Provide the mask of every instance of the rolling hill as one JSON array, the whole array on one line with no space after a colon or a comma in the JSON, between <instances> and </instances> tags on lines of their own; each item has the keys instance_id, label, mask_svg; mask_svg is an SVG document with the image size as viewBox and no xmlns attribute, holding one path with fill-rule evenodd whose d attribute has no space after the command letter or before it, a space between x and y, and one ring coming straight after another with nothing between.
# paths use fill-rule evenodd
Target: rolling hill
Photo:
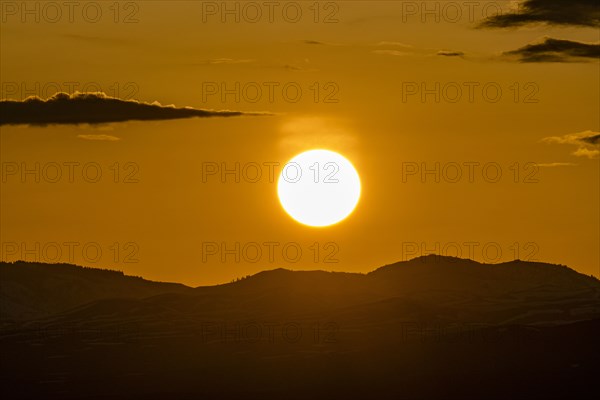
<instances>
[{"instance_id":1,"label":"rolling hill","mask_svg":"<svg viewBox=\"0 0 600 400\"><path fill-rule=\"evenodd\" d=\"M600 281L564 266L520 261L491 265L452 257L428 256L384 266L366 274L314 271L268 270L229 284L194 288L172 283L153 282L116 272L65 265L51 265L21 262L0 264L1 333L0 384L8 398L174 398L394 398L425 399L435 397L462 398L582 398L591 392L598 369L598 336L600 332Z\"/></svg>"}]
</instances>

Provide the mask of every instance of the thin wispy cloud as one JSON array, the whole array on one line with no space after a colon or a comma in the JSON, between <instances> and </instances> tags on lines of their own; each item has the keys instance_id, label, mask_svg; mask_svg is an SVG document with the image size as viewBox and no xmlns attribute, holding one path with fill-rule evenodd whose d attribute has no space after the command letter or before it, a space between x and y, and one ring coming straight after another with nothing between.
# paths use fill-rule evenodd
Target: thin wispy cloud
<instances>
[{"instance_id":1,"label":"thin wispy cloud","mask_svg":"<svg viewBox=\"0 0 600 400\"><path fill-rule=\"evenodd\" d=\"M112 135L102 134L81 134L77 136L77 137L84 140L97 141L119 141L122 140L118 137Z\"/></svg>"},{"instance_id":2,"label":"thin wispy cloud","mask_svg":"<svg viewBox=\"0 0 600 400\"><path fill-rule=\"evenodd\" d=\"M589 130L584 132L562 135L564 136L556 136L546 137L542 139L542 142L554 144L565 144L575 146L578 148L570 154L580 157L584 157L592 159L597 158L600 153L599 146L600 148L600 133Z\"/></svg>"},{"instance_id":3,"label":"thin wispy cloud","mask_svg":"<svg viewBox=\"0 0 600 400\"><path fill-rule=\"evenodd\" d=\"M592 159L593 159L597 158L600 153L600 150L595 149L583 148L579 148L571 154L580 157L586 157Z\"/></svg>"},{"instance_id":4,"label":"thin wispy cloud","mask_svg":"<svg viewBox=\"0 0 600 400\"><path fill-rule=\"evenodd\" d=\"M552 168L557 167L562 167L575 166L578 164L566 162L554 162L552 163L538 163L537 166L540 167Z\"/></svg>"},{"instance_id":5,"label":"thin wispy cloud","mask_svg":"<svg viewBox=\"0 0 600 400\"><path fill-rule=\"evenodd\" d=\"M378 43L375 45L380 46L390 46L403 47L410 48L414 46L412 46L401 42L393 41L382 41Z\"/></svg>"},{"instance_id":6,"label":"thin wispy cloud","mask_svg":"<svg viewBox=\"0 0 600 400\"><path fill-rule=\"evenodd\" d=\"M464 57L465 53L461 51L425 48L418 48L413 46L398 42L383 41L376 44L377 47L390 47L386 49L378 49L371 51L375 54L401 57L404 56L420 56L429 57L433 56L454 57Z\"/></svg>"},{"instance_id":7,"label":"thin wispy cloud","mask_svg":"<svg viewBox=\"0 0 600 400\"><path fill-rule=\"evenodd\" d=\"M345 45L340 43L326 42L316 40L312 40L308 39L310 40L303 40L302 43L307 45L322 46L343 46Z\"/></svg>"},{"instance_id":8,"label":"thin wispy cloud","mask_svg":"<svg viewBox=\"0 0 600 400\"><path fill-rule=\"evenodd\" d=\"M251 63L255 61L256 60L250 59L242 59L220 58L215 58L217 59L213 59L205 60L204 63L207 64L214 64L218 65L223 64L240 64Z\"/></svg>"},{"instance_id":9,"label":"thin wispy cloud","mask_svg":"<svg viewBox=\"0 0 600 400\"><path fill-rule=\"evenodd\" d=\"M374 50L373 53L376 54L382 55L401 56L406 56L415 55L416 53L408 51L393 50L389 49L384 49L386 50Z\"/></svg>"},{"instance_id":10,"label":"thin wispy cloud","mask_svg":"<svg viewBox=\"0 0 600 400\"><path fill-rule=\"evenodd\" d=\"M325 43L323 42L312 40L304 40L303 42L304 44L315 45L325 45Z\"/></svg>"}]
</instances>

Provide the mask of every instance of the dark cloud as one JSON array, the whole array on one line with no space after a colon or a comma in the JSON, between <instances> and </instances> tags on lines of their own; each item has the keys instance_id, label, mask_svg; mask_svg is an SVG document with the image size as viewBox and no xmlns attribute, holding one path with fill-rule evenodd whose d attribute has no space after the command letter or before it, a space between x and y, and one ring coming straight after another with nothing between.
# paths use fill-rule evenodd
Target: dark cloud
<instances>
[{"instance_id":1,"label":"dark cloud","mask_svg":"<svg viewBox=\"0 0 600 400\"><path fill-rule=\"evenodd\" d=\"M441 50L437 52L438 57L439 56L454 57L460 57L464 56L464 53L459 51L449 51Z\"/></svg>"},{"instance_id":2,"label":"dark cloud","mask_svg":"<svg viewBox=\"0 0 600 400\"><path fill-rule=\"evenodd\" d=\"M503 28L530 24L543 23L551 25L576 26L595 27L600 26L600 9L598 0L526 0L519 4L519 11L515 13L503 14L490 17L485 20L480 26L484 27Z\"/></svg>"},{"instance_id":3,"label":"dark cloud","mask_svg":"<svg viewBox=\"0 0 600 400\"><path fill-rule=\"evenodd\" d=\"M428 57L432 56L455 57L464 57L465 53L461 51L449 50L441 50L429 48L425 48L417 47L399 42L391 41L383 41L376 44L377 47L391 47L387 49L378 49L373 51L374 54L397 56L421 56Z\"/></svg>"},{"instance_id":4,"label":"dark cloud","mask_svg":"<svg viewBox=\"0 0 600 400\"><path fill-rule=\"evenodd\" d=\"M33 125L62 124L96 124L137 120L166 120L199 117L226 117L250 115L270 115L266 113L248 113L236 111L220 111L197 109L188 107L180 108L173 106L164 106L156 102L150 104L133 100L126 100L110 97L101 92L91 93L82 93L77 92L74 94L58 93L46 100L35 97L30 97L22 101L6 100L0 101L0 125L28 124Z\"/></svg>"},{"instance_id":5,"label":"dark cloud","mask_svg":"<svg viewBox=\"0 0 600 400\"><path fill-rule=\"evenodd\" d=\"M308 45L328 46L342 46L344 45L339 43L325 42L313 40L303 40L302 43Z\"/></svg>"},{"instance_id":6,"label":"dark cloud","mask_svg":"<svg viewBox=\"0 0 600 400\"><path fill-rule=\"evenodd\" d=\"M591 61L591 59L598 59L600 56L600 44L583 43L574 41L548 38L546 38L543 42L535 44L530 44L515 50L503 53L503 55L510 57L516 57L518 61L534 63L537 62L574 62Z\"/></svg>"},{"instance_id":7,"label":"dark cloud","mask_svg":"<svg viewBox=\"0 0 600 400\"><path fill-rule=\"evenodd\" d=\"M304 40L305 45L306 44L313 45L323 45L326 43L322 42L313 40Z\"/></svg>"},{"instance_id":8,"label":"dark cloud","mask_svg":"<svg viewBox=\"0 0 600 400\"><path fill-rule=\"evenodd\" d=\"M581 140L582 141L589 144L596 145L600 144L600 134L596 134L591 136L586 137L582 137Z\"/></svg>"}]
</instances>

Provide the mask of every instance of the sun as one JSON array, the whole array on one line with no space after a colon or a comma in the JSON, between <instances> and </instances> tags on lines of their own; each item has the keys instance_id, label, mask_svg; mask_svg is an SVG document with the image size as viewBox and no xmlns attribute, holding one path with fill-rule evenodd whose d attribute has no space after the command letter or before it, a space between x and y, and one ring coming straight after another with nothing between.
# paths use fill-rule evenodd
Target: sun
<instances>
[{"instance_id":1,"label":"sun","mask_svg":"<svg viewBox=\"0 0 600 400\"><path fill-rule=\"evenodd\" d=\"M314 227L324 227L338 223L350 215L358 203L361 192L361 184L359 176L351 162L341 155L332 151L319 149L304 152L293 157L282 169L278 182L278 197L283 208L293 219L302 224Z\"/></svg>"}]
</instances>

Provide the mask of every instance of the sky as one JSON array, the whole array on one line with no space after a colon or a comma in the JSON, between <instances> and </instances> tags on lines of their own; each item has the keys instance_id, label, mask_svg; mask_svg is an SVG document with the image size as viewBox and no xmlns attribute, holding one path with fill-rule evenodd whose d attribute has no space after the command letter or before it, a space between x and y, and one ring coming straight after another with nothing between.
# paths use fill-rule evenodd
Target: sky
<instances>
[{"instance_id":1,"label":"sky","mask_svg":"<svg viewBox=\"0 0 600 400\"><path fill-rule=\"evenodd\" d=\"M216 2L189 1L79 2L71 9L42 2L1 2L1 97L23 110L24 120L15 121L15 113L1 115L0 153L2 164L0 223L3 261L26 259L115 269L154 280L181 282L193 286L217 284L273 268L361 272L433 252L494 263L519 259L568 265L582 273L600 276L599 151L599 15L592 1L528 0L524 1L438 2L376 1ZM297 223L283 210L277 196L277 175L290 158L310 149L328 149L344 155L358 171L362 187L360 201L351 216L331 227L313 228ZM72 104L84 104L73 120ZM37 103L23 101L30 96L38 96Z\"/></svg>"}]
</instances>

